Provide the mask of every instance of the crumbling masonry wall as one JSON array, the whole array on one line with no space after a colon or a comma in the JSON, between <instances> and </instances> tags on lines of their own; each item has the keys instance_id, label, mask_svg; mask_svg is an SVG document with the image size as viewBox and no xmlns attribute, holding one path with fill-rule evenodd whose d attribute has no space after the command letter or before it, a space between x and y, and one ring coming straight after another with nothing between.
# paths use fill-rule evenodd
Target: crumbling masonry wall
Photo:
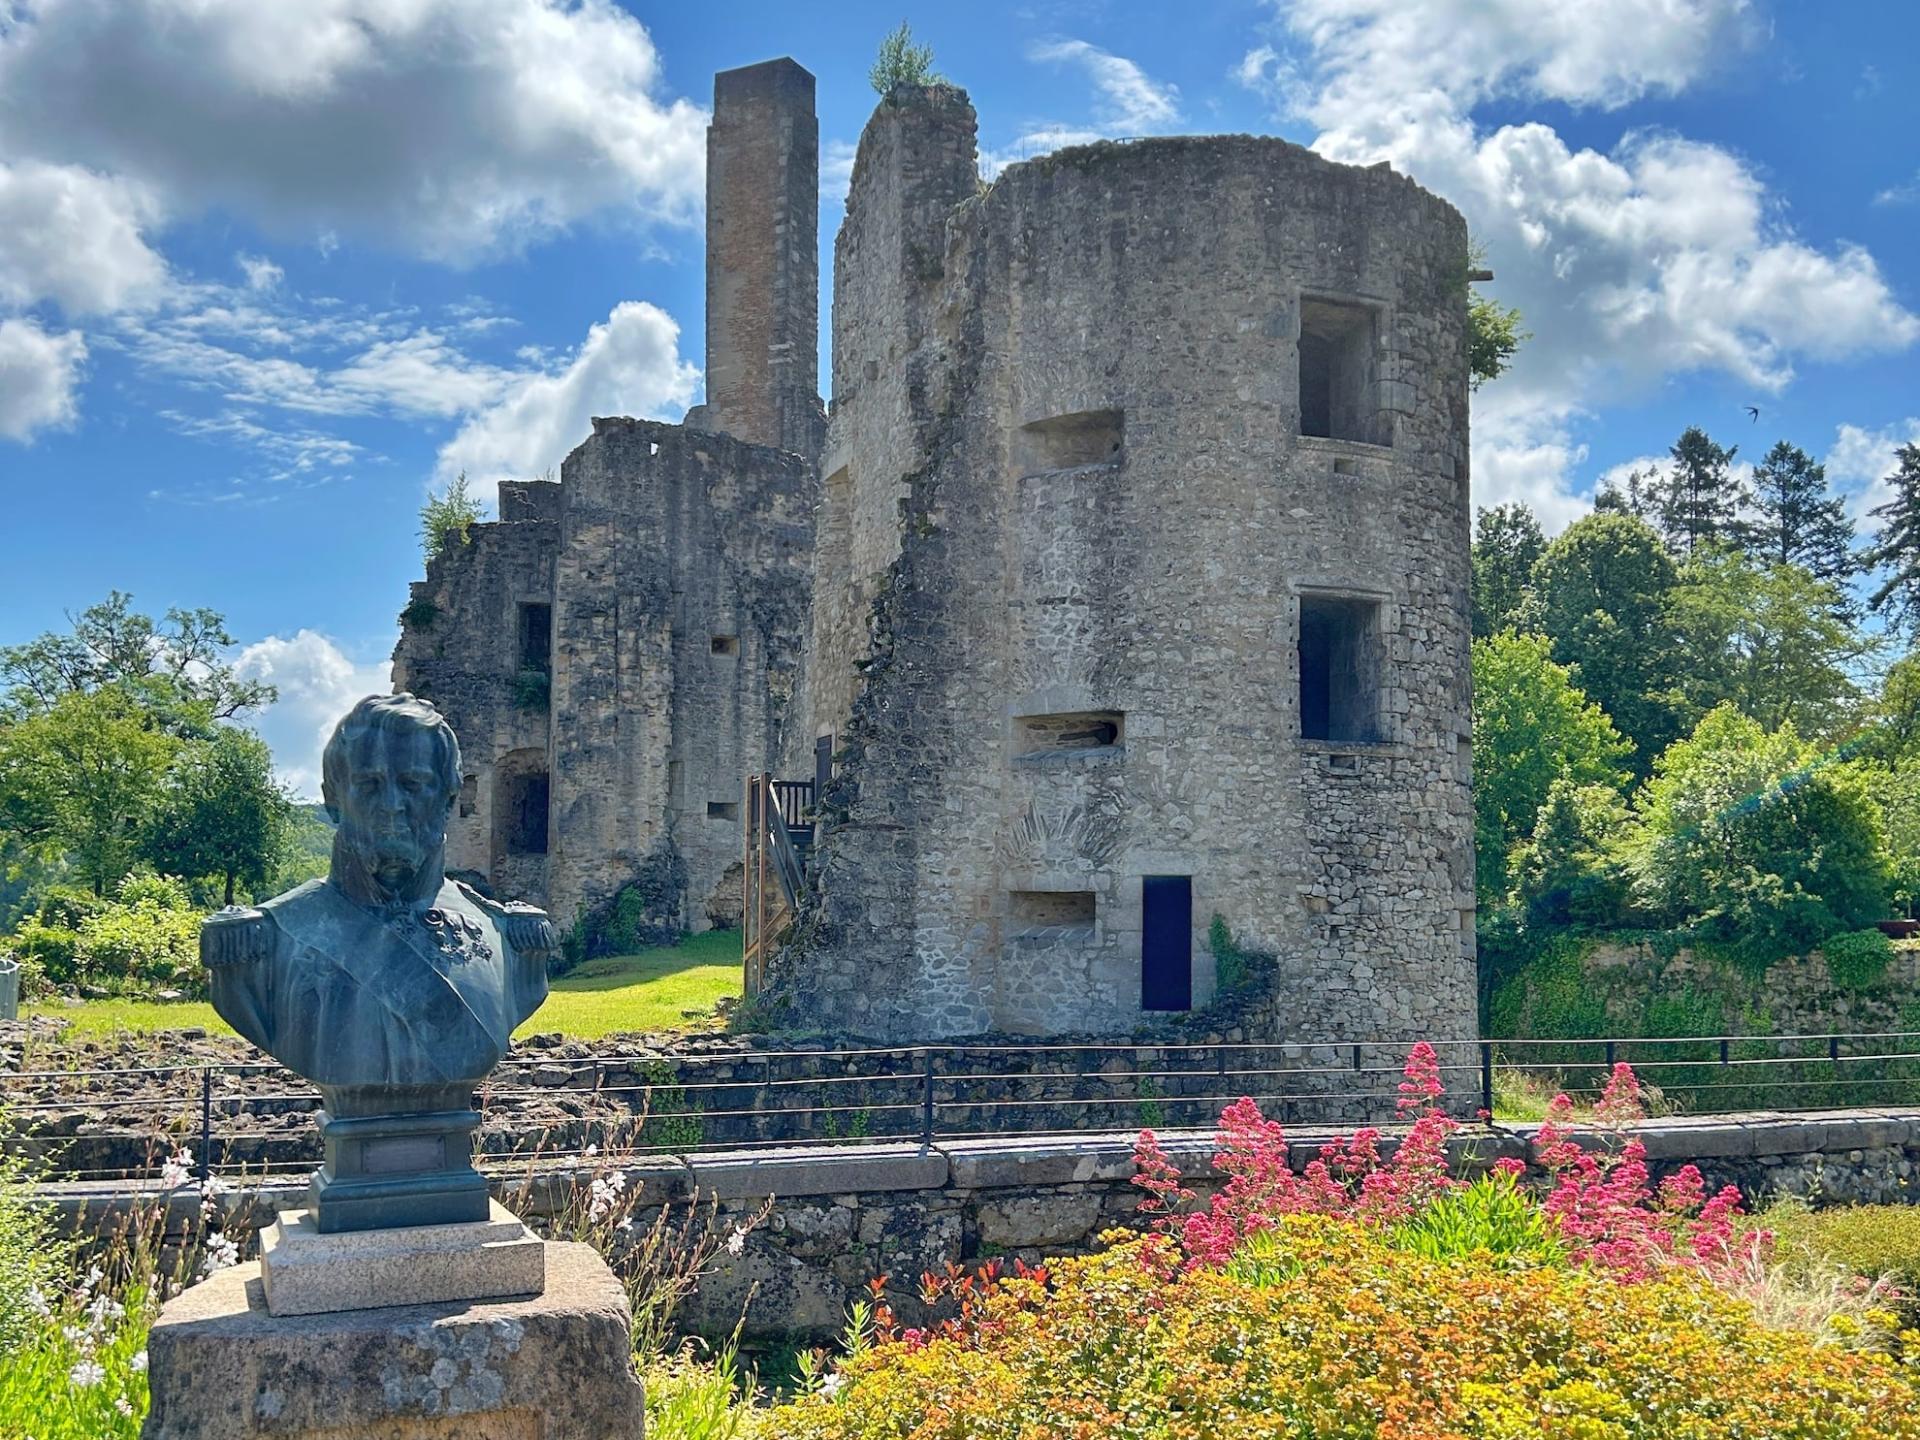
<instances>
[{"instance_id":1,"label":"crumbling masonry wall","mask_svg":"<svg viewBox=\"0 0 1920 1440\"><path fill-rule=\"evenodd\" d=\"M810 686L811 734L835 736L842 763L820 835L816 897L776 970L775 995L800 1022L891 1041L986 1031L1127 1030L1143 1021L1147 877L1190 877L1191 911L1176 958L1199 1006L1216 983L1205 928L1220 913L1243 945L1280 956L1267 1014L1275 1034L1365 1038L1473 1034L1464 224L1455 210L1389 169L1340 166L1274 138L1173 139L1078 148L1011 168L976 195L971 107L943 85L884 99L863 137L835 262L834 389Z\"/></svg>"}]
</instances>

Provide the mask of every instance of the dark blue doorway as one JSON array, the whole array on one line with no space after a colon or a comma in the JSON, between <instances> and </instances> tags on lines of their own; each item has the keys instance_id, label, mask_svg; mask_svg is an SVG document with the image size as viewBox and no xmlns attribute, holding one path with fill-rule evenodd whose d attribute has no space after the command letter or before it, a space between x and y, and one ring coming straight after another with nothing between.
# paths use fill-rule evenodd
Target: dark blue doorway
<instances>
[{"instance_id":1,"label":"dark blue doorway","mask_svg":"<svg viewBox=\"0 0 1920 1440\"><path fill-rule=\"evenodd\" d=\"M1192 907L1191 876L1143 876L1142 1009L1183 1012L1192 1008Z\"/></svg>"}]
</instances>

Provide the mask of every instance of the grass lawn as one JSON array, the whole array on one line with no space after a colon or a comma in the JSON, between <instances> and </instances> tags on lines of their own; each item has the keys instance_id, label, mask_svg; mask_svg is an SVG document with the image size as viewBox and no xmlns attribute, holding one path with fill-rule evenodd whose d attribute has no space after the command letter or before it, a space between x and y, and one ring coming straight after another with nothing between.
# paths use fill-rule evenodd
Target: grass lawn
<instances>
[{"instance_id":1,"label":"grass lawn","mask_svg":"<svg viewBox=\"0 0 1920 1440\"><path fill-rule=\"evenodd\" d=\"M720 1000L741 993L741 946L740 931L711 931L674 946L590 961L552 983L549 999L515 1034L559 1031L578 1039L595 1039L614 1032L700 1028L703 1022L686 1011L709 1015ZM23 1014L62 1017L84 1033L143 1032L199 1027L213 1034L233 1033L206 1002L163 1002L134 999L107 999L70 1006L56 1003L25 1006Z\"/></svg>"}]
</instances>

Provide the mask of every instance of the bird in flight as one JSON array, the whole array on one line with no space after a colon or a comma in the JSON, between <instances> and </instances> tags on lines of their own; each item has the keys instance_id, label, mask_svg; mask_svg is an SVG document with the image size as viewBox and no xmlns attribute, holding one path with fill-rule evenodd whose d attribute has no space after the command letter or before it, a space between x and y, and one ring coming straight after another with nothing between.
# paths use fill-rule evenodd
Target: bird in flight
<instances>
[{"instance_id":1,"label":"bird in flight","mask_svg":"<svg viewBox=\"0 0 1920 1440\"><path fill-rule=\"evenodd\" d=\"M1759 407L1752 405L1747 405L1743 407L1749 415L1752 422L1757 423L1760 413Z\"/></svg>"}]
</instances>

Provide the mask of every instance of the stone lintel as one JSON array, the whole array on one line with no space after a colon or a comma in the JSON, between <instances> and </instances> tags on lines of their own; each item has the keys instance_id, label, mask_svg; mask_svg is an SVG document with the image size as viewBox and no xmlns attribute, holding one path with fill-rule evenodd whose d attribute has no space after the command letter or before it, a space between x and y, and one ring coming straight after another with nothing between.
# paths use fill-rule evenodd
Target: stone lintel
<instances>
[{"instance_id":1,"label":"stone lintel","mask_svg":"<svg viewBox=\"0 0 1920 1440\"><path fill-rule=\"evenodd\" d=\"M1135 1173L1133 1151L1137 1130L1075 1137L1012 1137L942 1142L939 1148L947 1155L952 1186L966 1190L1127 1180ZM1175 1133L1158 1135L1162 1148L1189 1177L1207 1174L1215 1144L1210 1132Z\"/></svg>"},{"instance_id":2,"label":"stone lintel","mask_svg":"<svg viewBox=\"0 0 1920 1440\"><path fill-rule=\"evenodd\" d=\"M497 1201L491 1201L487 1221L328 1233L320 1231L312 1210L283 1211L261 1237L261 1288L270 1314L279 1317L461 1301L538 1296L546 1283L546 1245Z\"/></svg>"},{"instance_id":3,"label":"stone lintel","mask_svg":"<svg viewBox=\"0 0 1920 1440\"><path fill-rule=\"evenodd\" d=\"M151 1405L142 1440L576 1440L641 1440L643 1422L642 1385L632 1366L629 1311L624 1288L590 1246L556 1242L548 1247L546 1293L533 1299L414 1306L301 1317L273 1317L268 1314L257 1263L227 1268L168 1302L149 1337Z\"/></svg>"}]
</instances>

